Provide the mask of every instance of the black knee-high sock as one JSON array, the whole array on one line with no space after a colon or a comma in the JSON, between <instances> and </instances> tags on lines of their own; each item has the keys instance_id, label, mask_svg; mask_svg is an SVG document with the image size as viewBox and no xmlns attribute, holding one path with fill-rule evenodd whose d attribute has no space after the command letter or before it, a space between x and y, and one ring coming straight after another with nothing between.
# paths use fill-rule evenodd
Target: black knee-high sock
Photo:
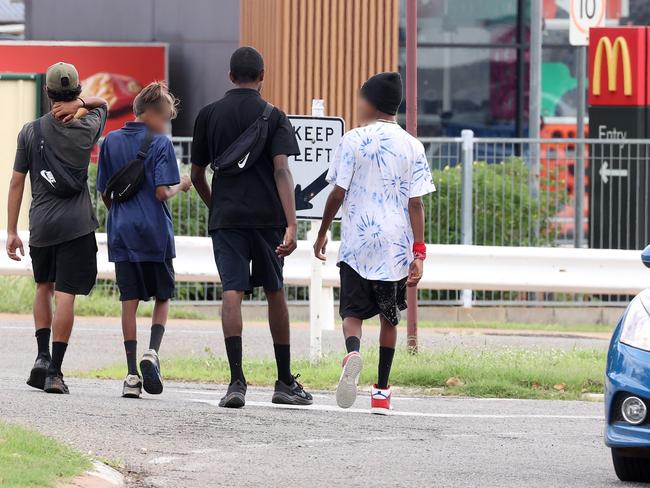
<instances>
[{"instance_id":1,"label":"black knee-high sock","mask_svg":"<svg viewBox=\"0 0 650 488\"><path fill-rule=\"evenodd\" d=\"M128 375L138 375L137 362L137 340L128 340L124 342L128 371Z\"/></svg>"},{"instance_id":2,"label":"black knee-high sock","mask_svg":"<svg viewBox=\"0 0 650 488\"><path fill-rule=\"evenodd\" d=\"M61 368L67 347L67 343L61 342L52 342L52 356L48 372L49 375L56 375L61 373Z\"/></svg>"},{"instance_id":3,"label":"black knee-high sock","mask_svg":"<svg viewBox=\"0 0 650 488\"><path fill-rule=\"evenodd\" d=\"M359 352L360 350L360 338L355 336L351 336L345 339L347 352L349 353L354 351Z\"/></svg>"},{"instance_id":4,"label":"black knee-high sock","mask_svg":"<svg viewBox=\"0 0 650 488\"><path fill-rule=\"evenodd\" d=\"M165 327L160 324L155 324L151 326L151 331L149 349L153 349L157 352L159 351L162 339L165 331Z\"/></svg>"},{"instance_id":5,"label":"black knee-high sock","mask_svg":"<svg viewBox=\"0 0 650 488\"><path fill-rule=\"evenodd\" d=\"M42 328L36 330L35 333L38 349L38 356L44 356L50 359L50 342L51 332L50 328Z\"/></svg>"},{"instance_id":6,"label":"black knee-high sock","mask_svg":"<svg viewBox=\"0 0 650 488\"><path fill-rule=\"evenodd\" d=\"M379 350L378 378L378 382L377 384L378 388L383 389L388 388L389 377L394 355L395 351L394 348L385 347L381 346Z\"/></svg>"},{"instance_id":7,"label":"black knee-high sock","mask_svg":"<svg viewBox=\"0 0 650 488\"><path fill-rule=\"evenodd\" d=\"M238 380L246 383L242 366L242 340L241 336L232 336L225 339L225 345L231 373L231 383L232 383Z\"/></svg>"},{"instance_id":8,"label":"black knee-high sock","mask_svg":"<svg viewBox=\"0 0 650 488\"><path fill-rule=\"evenodd\" d=\"M274 348L277 368L277 379L288 385L293 384L293 376L291 375L290 360L290 345L274 344Z\"/></svg>"}]
</instances>

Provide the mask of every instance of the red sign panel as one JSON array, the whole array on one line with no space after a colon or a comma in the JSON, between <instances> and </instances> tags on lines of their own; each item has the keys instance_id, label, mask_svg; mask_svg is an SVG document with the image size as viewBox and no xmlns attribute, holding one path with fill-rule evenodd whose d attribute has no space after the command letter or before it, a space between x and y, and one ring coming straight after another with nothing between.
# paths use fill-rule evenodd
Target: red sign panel
<instances>
[{"instance_id":1,"label":"red sign panel","mask_svg":"<svg viewBox=\"0 0 650 488\"><path fill-rule=\"evenodd\" d=\"M0 44L0 73L45 73L49 66L60 61L69 62L77 67L82 85L82 95L95 95L104 97L109 103L109 118L106 125L105 133L121 127L125 122L133 119L131 108L133 100L142 87L155 80L167 80L167 46L162 44L142 45L133 44L71 43L8 42Z\"/></svg>"},{"instance_id":2,"label":"red sign panel","mask_svg":"<svg viewBox=\"0 0 650 488\"><path fill-rule=\"evenodd\" d=\"M648 84L646 56L648 39L646 27L617 27L613 28L593 28L590 32L589 59L589 104L593 106L646 106L648 99Z\"/></svg>"}]
</instances>

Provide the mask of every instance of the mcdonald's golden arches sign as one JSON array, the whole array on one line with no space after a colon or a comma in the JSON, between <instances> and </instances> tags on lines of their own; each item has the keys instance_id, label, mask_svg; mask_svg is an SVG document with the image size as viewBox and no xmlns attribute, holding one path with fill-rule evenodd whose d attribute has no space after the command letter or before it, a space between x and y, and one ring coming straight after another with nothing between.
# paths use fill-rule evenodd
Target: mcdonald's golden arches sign
<instances>
[{"instance_id":1,"label":"mcdonald's golden arches sign","mask_svg":"<svg viewBox=\"0 0 650 488\"><path fill-rule=\"evenodd\" d=\"M589 105L594 106L647 106L649 81L646 58L648 39L648 29L644 27L617 27L615 28L595 28L590 30L589 60L590 64L589 75Z\"/></svg>"}]
</instances>

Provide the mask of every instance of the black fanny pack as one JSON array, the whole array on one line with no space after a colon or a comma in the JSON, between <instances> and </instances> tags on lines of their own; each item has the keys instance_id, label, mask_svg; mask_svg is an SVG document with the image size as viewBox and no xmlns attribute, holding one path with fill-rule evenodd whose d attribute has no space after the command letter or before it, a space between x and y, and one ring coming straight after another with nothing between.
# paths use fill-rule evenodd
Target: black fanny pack
<instances>
[{"instance_id":1,"label":"black fanny pack","mask_svg":"<svg viewBox=\"0 0 650 488\"><path fill-rule=\"evenodd\" d=\"M216 175L235 175L247 170L255 164L265 147L269 129L269 119L274 106L267 102L266 106L261 116L250 126L220 155L211 163L211 167Z\"/></svg>"},{"instance_id":2,"label":"black fanny pack","mask_svg":"<svg viewBox=\"0 0 650 488\"><path fill-rule=\"evenodd\" d=\"M37 175L45 181L44 187L51 193L62 198L69 198L83 191L87 186L88 173L87 168L81 169L74 168L59 160L57 156L48 148L41 129L41 120L37 119L33 126L37 150L33 157L32 164Z\"/></svg>"},{"instance_id":3,"label":"black fanny pack","mask_svg":"<svg viewBox=\"0 0 650 488\"><path fill-rule=\"evenodd\" d=\"M133 197L142 187L145 177L145 167L144 163L150 146L153 140L153 133L147 132L138 152L136 158L130 161L110 178L106 186L105 195L107 195L114 201L123 202Z\"/></svg>"}]
</instances>

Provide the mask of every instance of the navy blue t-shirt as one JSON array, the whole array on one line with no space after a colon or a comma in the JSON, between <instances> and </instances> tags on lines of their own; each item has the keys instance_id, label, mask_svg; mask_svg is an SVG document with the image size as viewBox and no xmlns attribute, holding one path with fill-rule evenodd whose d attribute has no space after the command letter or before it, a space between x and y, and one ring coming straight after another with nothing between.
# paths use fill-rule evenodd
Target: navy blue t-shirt
<instances>
[{"instance_id":1,"label":"navy blue t-shirt","mask_svg":"<svg viewBox=\"0 0 650 488\"><path fill-rule=\"evenodd\" d=\"M136 195L124 202L113 201L109 211L107 225L109 262L162 262L175 257L173 226L170 212L166 203L158 200L155 195L157 186L171 186L180 183L180 177L174 149L170 140L162 135L156 135L149 148L145 162L145 179L142 187ZM146 125L140 122L127 122L124 127L107 135L101 147L97 183L97 190L103 193L110 178L131 160L135 159L146 133Z\"/></svg>"}]
</instances>

